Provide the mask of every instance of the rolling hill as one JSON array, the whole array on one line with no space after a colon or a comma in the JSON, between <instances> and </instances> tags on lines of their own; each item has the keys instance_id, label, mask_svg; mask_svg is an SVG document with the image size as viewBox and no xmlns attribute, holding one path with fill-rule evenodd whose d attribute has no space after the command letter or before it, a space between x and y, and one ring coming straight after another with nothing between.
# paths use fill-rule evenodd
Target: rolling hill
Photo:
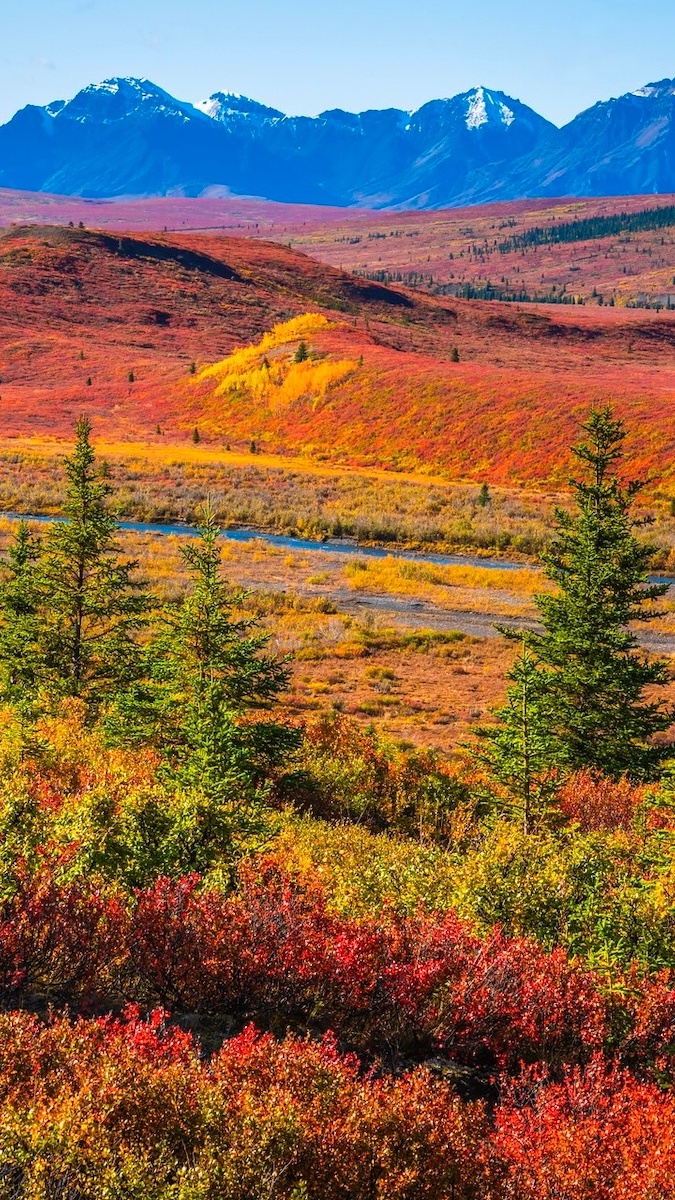
<instances>
[{"instance_id":1,"label":"rolling hill","mask_svg":"<svg viewBox=\"0 0 675 1200\"><path fill-rule=\"evenodd\" d=\"M144 200L94 201L62 196L0 189L0 227L16 224L73 224L120 231L222 234L276 241L300 250L324 262L373 280L433 293L555 301L580 301L587 304L675 306L675 195L646 198L639 196L587 199L538 199L438 211L388 212L303 205L299 206L233 198L158 197ZM562 241L554 237L570 228L574 236ZM644 228L630 228L637 220Z\"/></svg>"},{"instance_id":2,"label":"rolling hill","mask_svg":"<svg viewBox=\"0 0 675 1200\"><path fill-rule=\"evenodd\" d=\"M448 477L505 482L561 481L575 422L594 402L610 401L630 418L638 466L672 474L675 443L675 324L670 314L615 308L521 305L435 297L356 278L289 248L260 240L180 234L117 234L59 227L18 227L0 238L0 409L5 437L65 438L79 412L89 412L100 435L113 439L186 444L196 426L206 448L247 448L252 439L264 450L291 456L312 455L327 462L440 472Z\"/></svg>"}]
</instances>

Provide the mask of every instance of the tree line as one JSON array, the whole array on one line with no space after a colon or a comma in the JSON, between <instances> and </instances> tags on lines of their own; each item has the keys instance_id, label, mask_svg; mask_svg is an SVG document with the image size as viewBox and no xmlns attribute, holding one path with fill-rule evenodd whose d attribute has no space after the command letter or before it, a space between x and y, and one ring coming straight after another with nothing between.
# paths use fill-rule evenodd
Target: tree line
<instances>
[{"instance_id":1,"label":"tree line","mask_svg":"<svg viewBox=\"0 0 675 1200\"><path fill-rule=\"evenodd\" d=\"M43 537L34 536L22 521L9 548L0 589L0 701L12 706L20 721L23 753L39 754L39 721L66 700L78 701L87 724L101 723L113 742L153 746L161 753L175 782L215 798L237 794L249 802L263 794L267 775L297 744L297 733L269 717L268 711L289 680L287 662L265 652L269 637L243 609L248 593L232 588L220 577L219 531L209 505L202 512L198 539L181 550L190 580L189 594L179 607L161 606L138 574L139 562L124 557L116 536L116 521L109 502L111 487L97 463L88 419L77 423L75 450L65 461L67 484L63 520L56 520Z\"/></svg>"},{"instance_id":2,"label":"tree line","mask_svg":"<svg viewBox=\"0 0 675 1200\"><path fill-rule=\"evenodd\" d=\"M646 209L631 213L623 212L616 214L583 218L574 221L557 223L546 226L536 226L510 237L499 244L498 251L503 254L539 246L563 243L571 243L627 234L645 232L675 226L675 205L661 207Z\"/></svg>"}]
</instances>

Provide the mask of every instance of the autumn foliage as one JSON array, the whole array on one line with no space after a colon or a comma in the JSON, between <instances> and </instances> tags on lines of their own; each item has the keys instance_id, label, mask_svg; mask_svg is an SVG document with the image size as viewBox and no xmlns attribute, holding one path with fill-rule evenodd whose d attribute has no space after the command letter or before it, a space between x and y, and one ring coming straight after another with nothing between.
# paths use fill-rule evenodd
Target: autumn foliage
<instances>
[{"instance_id":1,"label":"autumn foliage","mask_svg":"<svg viewBox=\"0 0 675 1200\"><path fill-rule=\"evenodd\" d=\"M368 1056L401 1057L440 1053L469 1068L485 1071L517 1069L522 1062L581 1062L605 1037L605 1006L589 975L572 967L561 950L547 955L529 940L504 938L498 931L483 940L453 914L347 920L330 913L319 885L288 878L271 858L241 867L239 890L229 896L214 888L202 889L198 877L160 880L124 901L120 894L74 881L59 884L48 869L16 878L16 891L0 908L2 993L5 1003L48 1001L84 1008L134 1001L212 1017L241 1026L248 1021L276 1032L338 1030L349 1045Z\"/></svg>"},{"instance_id":2,"label":"autumn foliage","mask_svg":"<svg viewBox=\"0 0 675 1200\"><path fill-rule=\"evenodd\" d=\"M41 1022L20 1012L0 1016L0 1142L3 1152L3 1180L19 1194L49 1196L57 1188L93 1197L133 1195L257 1197L272 1186L283 1198L419 1200L534 1200L563 1197L570 1200L660 1200L674 1195L673 1097L594 1057L584 1072L575 1067L557 1082L535 1073L499 1101L490 1117L483 1102L460 1097L450 1081L421 1067L397 1078L364 1072L355 1056L341 1054L332 1035L316 1042L258 1034L251 1025L207 1058L193 1036L168 1023L161 1009L144 1020L130 1007L121 1019Z\"/></svg>"},{"instance_id":3,"label":"autumn foliage","mask_svg":"<svg viewBox=\"0 0 675 1200\"><path fill-rule=\"evenodd\" d=\"M673 1105L668 1085L675 1076L675 976L671 968L605 967L573 960L560 946L545 949L541 937L503 932L496 921L472 920L442 898L444 885L464 910L479 899L491 855L505 879L521 844L505 830L485 833L462 878L451 849L368 831L367 824L330 827L305 816L303 832L284 816L277 850L244 854L235 873L163 875L147 864L145 884L131 887L116 843L132 813L153 814L147 798L159 788L155 757L108 748L70 716L45 723L52 747L49 762L5 768L0 923L0 1134L2 1185L39 1200L58 1192L95 1197L258 1197L273 1185L284 1200L371 1199L558 1200L659 1200L672 1194ZM670 833L663 821L632 833L627 815L644 795L579 776L568 783L569 850L590 882L579 909L596 903L590 880L603 855L622 863L626 839L653 839L656 849ZM416 796L416 774L343 720L341 725L343 788L350 773L374 784L385 814L397 795ZM336 730L320 722L309 739L307 766L328 783L326 754L337 752ZM561 832L547 844L530 837L527 847L532 880L543 870L553 888L554 849ZM321 847L342 844L339 885ZM388 872L380 902L367 888L374 871ZM582 801L590 807L589 832L579 828ZM344 887L362 890L352 915ZM439 876L436 893L423 883L428 870Z\"/></svg>"},{"instance_id":4,"label":"autumn foliage","mask_svg":"<svg viewBox=\"0 0 675 1200\"><path fill-rule=\"evenodd\" d=\"M303 723L265 721L289 682L284 659L264 653L269 638L221 576L215 517L206 510L198 542L183 551L187 593L126 607L134 562L120 567L105 483L94 473L88 422L79 421L77 456L68 460L68 521L35 543L24 524L11 550L2 591L0 751L0 1200L540 1200L675 1200L673 1145L675 1066L674 786L668 771L634 774L651 785L631 784L634 720L614 758L556 756L545 807L524 821L499 792L510 783L476 755L451 759L386 739L338 712ZM183 393L213 424L259 405L271 421L323 420L343 387L363 386L361 357L331 357L345 331L319 311L297 315L183 382ZM164 241L153 239L132 251L174 271L194 268L190 247L180 243L168 268ZM530 772L528 698L522 700L519 725L504 725L506 754L520 732ZM375 668L380 688L398 676ZM217 258L211 272L231 281ZM612 731L604 716L589 728Z\"/></svg>"}]
</instances>

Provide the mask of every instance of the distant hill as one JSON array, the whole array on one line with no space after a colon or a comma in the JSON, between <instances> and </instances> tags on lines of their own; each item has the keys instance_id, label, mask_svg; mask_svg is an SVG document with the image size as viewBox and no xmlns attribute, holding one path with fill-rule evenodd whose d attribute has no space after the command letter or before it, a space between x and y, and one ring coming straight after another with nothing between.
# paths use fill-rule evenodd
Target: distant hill
<instances>
[{"instance_id":1,"label":"distant hill","mask_svg":"<svg viewBox=\"0 0 675 1200\"><path fill-rule=\"evenodd\" d=\"M453 209L396 211L285 204L233 197L205 198L165 197L121 200L88 199L0 189L0 227L21 224L58 224L110 230L157 231L252 237L278 242L374 282L450 298L501 299L523 302L569 303L675 309L675 195L520 200Z\"/></svg>"},{"instance_id":2,"label":"distant hill","mask_svg":"<svg viewBox=\"0 0 675 1200\"><path fill-rule=\"evenodd\" d=\"M195 425L201 433L200 448L248 450L251 439L264 451L395 470L426 470L478 481L566 481L575 424L593 402L611 402L631 420L635 468L670 478L675 472L675 323L670 314L615 307L533 306L438 297L357 278L289 248L261 240L194 234L131 234L63 227L15 227L0 237L0 418L4 437L70 438L73 423L83 411L92 417L101 440L190 445Z\"/></svg>"}]
</instances>

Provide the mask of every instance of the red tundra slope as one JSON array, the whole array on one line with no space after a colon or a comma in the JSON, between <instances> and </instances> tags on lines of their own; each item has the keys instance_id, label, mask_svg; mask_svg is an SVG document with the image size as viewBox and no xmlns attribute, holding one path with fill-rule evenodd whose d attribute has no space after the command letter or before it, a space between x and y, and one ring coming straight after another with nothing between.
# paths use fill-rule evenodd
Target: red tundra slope
<instances>
[{"instance_id":1,"label":"red tundra slope","mask_svg":"<svg viewBox=\"0 0 675 1200\"><path fill-rule=\"evenodd\" d=\"M546 296L563 291L590 304L614 302L661 301L670 294L675 304L675 226L559 244L504 250L505 242L532 229L674 205L672 195L530 200L437 211L389 212L283 204L235 197L189 199L177 197L121 201L91 200L0 189L0 226L25 223L79 224L115 230L200 232L265 238L293 246L331 265L408 282L424 287L493 286L510 293Z\"/></svg>"},{"instance_id":2,"label":"red tundra slope","mask_svg":"<svg viewBox=\"0 0 675 1200\"><path fill-rule=\"evenodd\" d=\"M670 313L590 307L534 306L440 299L360 280L288 248L258 240L194 234L115 234L64 227L12 228L0 241L0 406L5 436L64 437L80 411L91 413L102 436L119 439L153 439L158 424L167 440L185 441L197 424L206 446L239 445L254 437L267 450L363 465L441 471L449 476L499 481L558 480L576 421L593 402L611 402L630 419L637 456L643 468L670 475L675 451L675 321ZM259 347L224 364L223 360L245 346ZM309 313L320 315L299 323L294 319ZM261 344L266 332L285 324Z\"/></svg>"}]
</instances>

